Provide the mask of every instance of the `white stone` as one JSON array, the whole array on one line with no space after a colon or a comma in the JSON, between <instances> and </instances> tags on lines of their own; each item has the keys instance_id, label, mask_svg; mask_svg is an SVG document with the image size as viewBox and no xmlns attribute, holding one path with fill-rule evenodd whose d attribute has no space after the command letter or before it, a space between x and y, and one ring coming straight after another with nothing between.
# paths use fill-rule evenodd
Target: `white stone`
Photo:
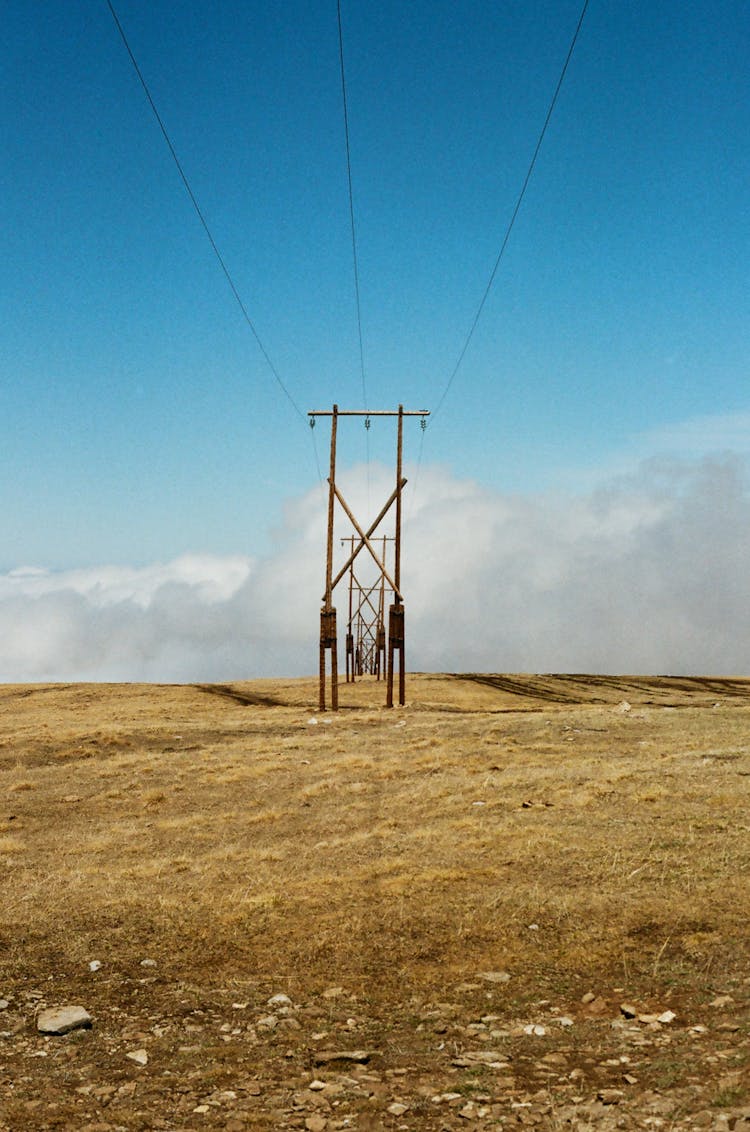
<instances>
[{"instance_id":1,"label":"white stone","mask_svg":"<svg viewBox=\"0 0 750 1132\"><path fill-rule=\"evenodd\" d=\"M81 1006L67 1006L69 1007L52 1008L41 1011L36 1019L38 1032L61 1035L78 1028L90 1028L92 1024L92 1016Z\"/></svg>"},{"instance_id":2,"label":"white stone","mask_svg":"<svg viewBox=\"0 0 750 1132\"><path fill-rule=\"evenodd\" d=\"M291 999L285 994L279 993L269 998L266 1005L272 1008L281 1006L285 1006L289 1007L293 1005Z\"/></svg>"},{"instance_id":3,"label":"white stone","mask_svg":"<svg viewBox=\"0 0 750 1132\"><path fill-rule=\"evenodd\" d=\"M126 1054L127 1058L144 1067L148 1062L148 1052L144 1049L139 1049L137 1050L131 1051Z\"/></svg>"}]
</instances>

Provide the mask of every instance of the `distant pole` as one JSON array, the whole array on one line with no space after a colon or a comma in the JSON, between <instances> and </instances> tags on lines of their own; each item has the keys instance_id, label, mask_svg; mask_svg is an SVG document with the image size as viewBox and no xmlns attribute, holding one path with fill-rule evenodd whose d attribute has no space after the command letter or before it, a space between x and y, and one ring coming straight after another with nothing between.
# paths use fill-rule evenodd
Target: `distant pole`
<instances>
[{"instance_id":1,"label":"distant pole","mask_svg":"<svg viewBox=\"0 0 750 1132\"><path fill-rule=\"evenodd\" d=\"M354 561L352 557L349 572L349 596L347 629L345 646L346 652L346 683L355 682L354 664L353 611L354 575ZM354 535L348 539L342 540L342 545L349 542L352 552L354 547Z\"/></svg>"},{"instance_id":2,"label":"distant pole","mask_svg":"<svg viewBox=\"0 0 750 1132\"><path fill-rule=\"evenodd\" d=\"M389 611L387 679L387 693L386 706L393 707L393 697L394 669L396 655L399 662L399 704L403 705L405 701L405 616L401 593L400 573L401 569L402 478L403 432L404 406L399 404L397 434L396 498L394 579L395 583L394 602Z\"/></svg>"},{"instance_id":3,"label":"distant pole","mask_svg":"<svg viewBox=\"0 0 750 1132\"><path fill-rule=\"evenodd\" d=\"M378 604L378 613L376 631L376 654L375 669L377 680L381 679L386 661L385 602L385 573L381 574ZM383 561L386 562L387 538L383 536Z\"/></svg>"},{"instance_id":4,"label":"distant pole","mask_svg":"<svg viewBox=\"0 0 750 1132\"><path fill-rule=\"evenodd\" d=\"M323 607L321 611L319 681L319 710L326 711L326 651L331 650L331 706L334 711L338 709L337 633L336 626L336 612L332 602L332 589L335 486L337 428L338 406L334 404L331 416L331 429L327 541L326 570L326 586Z\"/></svg>"}]
</instances>

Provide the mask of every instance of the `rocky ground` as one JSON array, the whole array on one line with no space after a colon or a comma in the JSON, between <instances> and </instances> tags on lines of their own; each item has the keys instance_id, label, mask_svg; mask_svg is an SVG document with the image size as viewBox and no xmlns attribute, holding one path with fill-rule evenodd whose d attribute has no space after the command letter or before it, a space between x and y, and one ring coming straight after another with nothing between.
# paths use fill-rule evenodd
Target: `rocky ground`
<instances>
[{"instance_id":1,"label":"rocky ground","mask_svg":"<svg viewBox=\"0 0 750 1132\"><path fill-rule=\"evenodd\" d=\"M442 1130L524 1126L545 1129L750 1129L750 1105L744 1104L750 1061L750 980L703 1003L625 1001L621 988L591 988L574 1001L520 1000L505 972L481 972L471 981L444 987L436 995L381 1003L377 994L354 994L334 985L311 997L252 982L228 990L207 990L168 980L147 956L133 971L110 972L103 966L78 978L15 990L0 1012L0 1127L3 1132L67 1128L90 1132L130 1130L223 1128L228 1132L257 1128ZM91 1023L61 1035L42 1034L37 1027L45 1009L71 997L91 1014Z\"/></svg>"}]
</instances>

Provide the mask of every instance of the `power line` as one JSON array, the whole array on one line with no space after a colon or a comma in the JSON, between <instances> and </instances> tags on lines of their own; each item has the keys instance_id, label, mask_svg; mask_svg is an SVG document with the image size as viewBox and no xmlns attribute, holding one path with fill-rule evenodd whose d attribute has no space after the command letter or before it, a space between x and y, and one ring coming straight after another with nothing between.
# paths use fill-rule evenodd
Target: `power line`
<instances>
[{"instance_id":1,"label":"power line","mask_svg":"<svg viewBox=\"0 0 750 1132\"><path fill-rule=\"evenodd\" d=\"M107 0L110 12L153 113L196 213L218 262L244 318L277 384L300 419L305 422L305 416L279 374L259 335L223 258L193 191L164 124L111 1Z\"/></svg>"},{"instance_id":2,"label":"power line","mask_svg":"<svg viewBox=\"0 0 750 1132\"><path fill-rule=\"evenodd\" d=\"M365 374L358 263L351 169L351 162L346 81L345 74L343 38L341 10L341 0L337 0L337 7L340 68L345 136L350 220L352 245L355 292L362 393L365 409L368 403Z\"/></svg>"},{"instance_id":3,"label":"power line","mask_svg":"<svg viewBox=\"0 0 750 1132\"><path fill-rule=\"evenodd\" d=\"M585 0L553 95L525 177L508 225L497 257L477 310L457 360L435 409L432 415L433 419L441 407L462 364L492 287L527 189L571 59L585 16L589 0Z\"/></svg>"}]
</instances>

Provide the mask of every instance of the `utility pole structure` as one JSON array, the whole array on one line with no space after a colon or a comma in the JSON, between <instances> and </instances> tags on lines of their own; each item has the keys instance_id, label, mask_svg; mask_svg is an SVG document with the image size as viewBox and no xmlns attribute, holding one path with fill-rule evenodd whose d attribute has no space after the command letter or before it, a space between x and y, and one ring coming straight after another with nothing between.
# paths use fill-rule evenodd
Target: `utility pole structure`
<instances>
[{"instance_id":1,"label":"utility pole structure","mask_svg":"<svg viewBox=\"0 0 750 1132\"><path fill-rule=\"evenodd\" d=\"M385 670L385 599L386 587L385 576L381 570L369 585L364 584L354 571L354 562L350 553L348 618L346 637L346 683L354 682L357 676L374 675L379 682ZM382 535L382 562L387 565L387 544L395 542L393 537ZM354 552L355 535L340 540L342 546L349 546L350 552Z\"/></svg>"},{"instance_id":2,"label":"utility pole structure","mask_svg":"<svg viewBox=\"0 0 750 1132\"><path fill-rule=\"evenodd\" d=\"M399 670L399 704L405 704L405 631L404 602L400 587L401 565L402 492L407 481L403 476L403 417L419 417L424 429L429 410L405 410L400 404L397 411L340 410L335 403L331 411L309 411L310 422L313 426L317 417L331 417L331 429L326 558L326 582L321 611L319 662L319 710L326 711L326 685L327 655L330 651L331 688L330 707L338 711L338 671L336 610L333 604L333 594L337 585L348 572L350 577L349 608L346 643L346 661L347 681L353 680L357 663L362 664L363 647L375 656L375 668L379 677L382 666L381 655L386 661L387 707L393 707L394 666L397 657ZM397 423L396 479L395 487L376 518L365 531L358 522L336 483L336 447L339 417L364 417L367 423L372 417L396 417ZM372 596L376 588L380 587L379 613L374 620L374 648L369 645L370 628L365 637L359 632L356 647L352 628L354 584L353 566L360 552L366 548L378 569L378 580L371 589L356 584L361 594L358 611L366 604L374 611ZM335 506L337 502L356 533L341 541L350 544L350 555L334 577L333 563ZM387 569L386 554L387 536L383 538L383 549L380 553L371 540L395 502L395 517L393 575ZM386 588L392 593L393 601L389 608L387 639L384 621L384 605ZM359 630L363 624L363 618L358 616Z\"/></svg>"}]
</instances>

